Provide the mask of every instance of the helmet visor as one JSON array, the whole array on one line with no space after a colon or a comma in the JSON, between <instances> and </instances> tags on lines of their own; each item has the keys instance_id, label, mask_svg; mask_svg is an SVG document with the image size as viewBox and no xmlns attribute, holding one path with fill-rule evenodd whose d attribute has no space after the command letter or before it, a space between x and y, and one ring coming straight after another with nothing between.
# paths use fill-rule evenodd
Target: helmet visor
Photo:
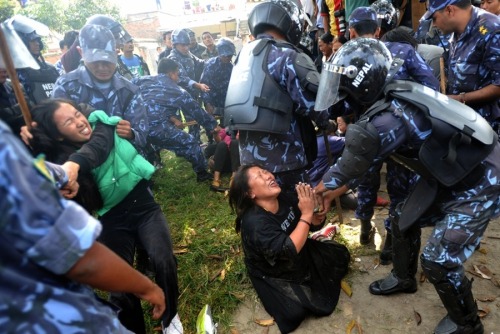
<instances>
[{"instance_id":1,"label":"helmet visor","mask_svg":"<svg viewBox=\"0 0 500 334\"><path fill-rule=\"evenodd\" d=\"M316 98L315 103L315 110L320 111L325 110L336 103L342 99L346 96L340 96L339 88L341 76L344 72L344 68L340 66L333 64L329 62L324 62L320 78L320 81Z\"/></svg>"},{"instance_id":2,"label":"helmet visor","mask_svg":"<svg viewBox=\"0 0 500 334\"><path fill-rule=\"evenodd\" d=\"M133 39L129 33L125 30L121 24L117 23L117 24L111 27L110 29L113 34L114 37L117 45L121 45L124 44Z\"/></svg>"},{"instance_id":3,"label":"helmet visor","mask_svg":"<svg viewBox=\"0 0 500 334\"><path fill-rule=\"evenodd\" d=\"M0 24L0 28L3 31L13 63L15 68L25 68L30 67L34 69L38 69L40 68L37 62L33 57L21 39L13 28L7 23L5 22ZM0 54L0 68L6 68L5 60Z\"/></svg>"}]
</instances>

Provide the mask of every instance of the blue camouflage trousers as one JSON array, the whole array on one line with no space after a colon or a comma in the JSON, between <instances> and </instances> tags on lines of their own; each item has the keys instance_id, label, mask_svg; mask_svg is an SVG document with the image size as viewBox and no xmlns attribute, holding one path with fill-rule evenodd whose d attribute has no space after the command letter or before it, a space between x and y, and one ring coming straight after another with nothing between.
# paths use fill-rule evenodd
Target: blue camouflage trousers
<instances>
[{"instance_id":1,"label":"blue camouflage trousers","mask_svg":"<svg viewBox=\"0 0 500 334\"><path fill-rule=\"evenodd\" d=\"M470 258L478 245L491 219L499 215L500 211L500 188L498 185L495 189L489 188L488 192L476 192L472 190L442 194L437 200L443 204L439 204L439 214L424 218L417 222L422 226L429 225L435 225L423 249L420 259L440 264L447 272L447 278L453 286L457 287L461 284L464 273L463 263Z\"/></svg>"},{"instance_id":2,"label":"blue camouflage trousers","mask_svg":"<svg viewBox=\"0 0 500 334\"><path fill-rule=\"evenodd\" d=\"M193 170L197 173L202 172L207 170L207 162L205 158L199 142L194 136L180 129L175 128L172 124L172 126L165 128L165 133L160 140L151 139L151 143L156 147L169 150L173 152L178 156L184 158L191 163Z\"/></svg>"},{"instance_id":3,"label":"blue camouflage trousers","mask_svg":"<svg viewBox=\"0 0 500 334\"><path fill-rule=\"evenodd\" d=\"M384 221L386 229L390 230L390 217L395 215L397 205L405 200L416 183L418 177L412 171L397 163L391 159L387 159L386 164L386 177L387 189L390 200L389 213L389 217ZM382 168L382 162L377 167L377 172L366 175L358 186L357 191L358 205L355 212L356 219L367 220L372 218L377 198L377 193L380 187L380 172Z\"/></svg>"},{"instance_id":4,"label":"blue camouflage trousers","mask_svg":"<svg viewBox=\"0 0 500 334\"><path fill-rule=\"evenodd\" d=\"M421 256L421 262L434 263L443 269L443 278L458 290L463 281L464 275L463 263L471 257L481 240L490 220L500 215L500 185L496 177L483 177L483 180L470 189L466 190L454 190L449 188L441 187L432 205L414 224L406 233L415 233L417 225L418 232L422 226L434 226L432 231L424 246ZM401 209L398 207L398 214Z\"/></svg>"}]
</instances>

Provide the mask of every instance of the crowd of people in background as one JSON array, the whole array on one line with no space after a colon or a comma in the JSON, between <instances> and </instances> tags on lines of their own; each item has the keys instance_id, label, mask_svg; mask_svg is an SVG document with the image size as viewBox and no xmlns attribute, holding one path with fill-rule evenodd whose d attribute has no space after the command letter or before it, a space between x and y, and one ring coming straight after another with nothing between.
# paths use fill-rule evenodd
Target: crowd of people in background
<instances>
[{"instance_id":1,"label":"crowd of people in background","mask_svg":"<svg viewBox=\"0 0 500 334\"><path fill-rule=\"evenodd\" d=\"M32 289L11 299L24 301L7 305L35 322L45 322L63 334L70 318L50 318L47 313L59 311L57 304L45 314L21 306L31 298L37 299L33 280L26 277L34 271L65 291L57 301L65 304L71 298L81 328L102 327L94 333L129 332L146 333L140 299L154 304L154 317L160 320L165 334L183 333L183 327L177 310L178 288L176 263L167 218L155 201L149 181L155 170L162 167L160 150L170 150L190 163L197 181L213 191L226 193L236 217L236 231L241 234L248 275L259 297L284 334L295 330L307 315L329 316L337 305L341 279L346 275L350 258L348 250L330 238L309 239L310 232L325 233L327 213L338 196L344 208L353 210L360 223L360 245L373 243L375 206L389 206L384 246L380 254L380 264L394 266L390 275L369 285L371 294L414 293L417 289L415 277L420 249L420 228L431 223L436 226L419 259L448 312L434 333L482 333L482 326L462 264L480 241L490 219L499 215L499 183L491 179L500 172L498 137L500 133L500 0L431 0L416 32L398 0L273 0L256 5L249 14L250 41L237 51L233 39L205 31L198 37L188 26L162 32L163 48L158 47L157 74L152 73L144 58L134 52L137 43L121 24L106 15L93 15L80 30L68 30L60 44L62 56L53 66L43 58L44 42L35 22L32 28L14 19L12 25L39 68L17 68L21 89L33 117L33 124L25 124L19 103L6 70L0 67L0 149L8 158L0 163L0 172L31 180L40 190L32 199L21 182L2 184L0 206L29 215L43 215L45 239L32 233L29 219L8 214L12 227L0 229L3 242L17 242L22 255L12 256L11 274L16 271ZM447 183L444 176L424 163L413 169L406 152L434 142L430 156L440 150L438 133L450 134L451 116L420 115L412 94L406 101L397 88L385 89L393 81L413 93L439 92L481 118L474 124L461 124L472 132L454 136L441 160L458 159L466 173ZM403 222L414 192L435 190L437 200L449 209L412 222ZM111 291L109 301L121 310L117 318L113 310L93 298L80 283ZM467 141L476 143L473 166L459 159L468 153L458 147ZM0 309L0 329L21 330L28 322L20 318L6 325ZM385 166L389 202L378 197L381 171ZM74 245L75 255L63 249L60 264L51 253L64 248L57 236ZM103 274L93 279L85 278L94 272L85 261L95 261ZM15 200L17 190L35 204L32 209ZM29 155L45 154L48 164L41 161L32 169ZM119 283L104 267L113 265L124 275ZM459 203L463 198L480 203L472 209ZM366 139L363 147L353 148L357 137ZM41 208L42 201L50 201L51 213ZM364 67L353 60L356 56L370 63ZM482 119L489 129L476 130ZM61 218L74 225L61 228ZM144 275L149 269L157 285ZM143 275L129 267L142 269Z\"/></svg>"}]
</instances>

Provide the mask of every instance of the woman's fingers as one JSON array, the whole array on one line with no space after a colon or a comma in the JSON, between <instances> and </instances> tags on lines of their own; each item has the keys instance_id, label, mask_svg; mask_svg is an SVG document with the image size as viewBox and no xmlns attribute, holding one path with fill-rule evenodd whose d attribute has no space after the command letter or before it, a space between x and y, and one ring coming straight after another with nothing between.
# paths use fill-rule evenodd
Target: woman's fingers
<instances>
[{"instance_id":1,"label":"woman's fingers","mask_svg":"<svg viewBox=\"0 0 500 334\"><path fill-rule=\"evenodd\" d=\"M300 182L296 185L296 189L299 196L302 196L312 198L314 197L314 191L312 187L308 184Z\"/></svg>"}]
</instances>

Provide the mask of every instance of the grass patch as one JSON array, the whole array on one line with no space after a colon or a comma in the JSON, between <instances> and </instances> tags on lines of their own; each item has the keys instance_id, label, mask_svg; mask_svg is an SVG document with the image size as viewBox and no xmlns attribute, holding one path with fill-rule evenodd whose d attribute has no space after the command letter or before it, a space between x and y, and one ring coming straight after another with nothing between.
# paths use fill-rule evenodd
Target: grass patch
<instances>
[{"instance_id":1,"label":"grass patch","mask_svg":"<svg viewBox=\"0 0 500 334\"><path fill-rule=\"evenodd\" d=\"M176 255L178 262L178 273L180 294L178 311L186 333L196 333L196 317L205 304L211 305L214 321L218 324L220 333L228 333L232 315L240 300L253 291L244 266L240 238L234 231L234 217L231 213L227 200L222 193L209 191L209 182L198 183L191 166L185 159L177 158L172 152L163 151L162 156L164 167L155 173L153 190L156 198L168 220L174 245L174 250L180 252ZM155 322L150 320L150 328L156 327ZM223 177L229 181L229 175Z\"/></svg>"}]
</instances>

